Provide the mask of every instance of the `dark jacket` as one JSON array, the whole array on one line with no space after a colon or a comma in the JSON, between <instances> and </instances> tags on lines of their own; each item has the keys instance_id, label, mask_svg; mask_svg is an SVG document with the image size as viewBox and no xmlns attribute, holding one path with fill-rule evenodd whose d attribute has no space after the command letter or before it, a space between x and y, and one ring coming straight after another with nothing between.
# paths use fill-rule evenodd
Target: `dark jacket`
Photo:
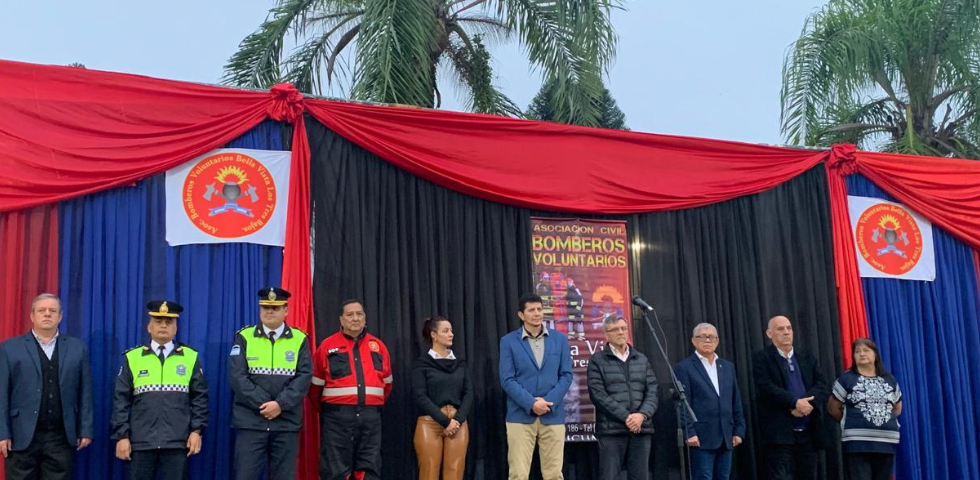
<instances>
[{"instance_id":1,"label":"dark jacket","mask_svg":"<svg viewBox=\"0 0 980 480\"><path fill-rule=\"evenodd\" d=\"M41 402L41 366L37 342L32 332L9 339L0 345L0 439L12 439L12 451L26 450L32 440L38 421L38 407ZM62 333L57 336L56 344L59 360L59 377L62 411L66 436L71 444L75 444L77 438L94 438L93 419L94 415L91 370L87 348L83 342L77 338Z\"/></svg>"},{"instance_id":2,"label":"dark jacket","mask_svg":"<svg viewBox=\"0 0 980 480\"><path fill-rule=\"evenodd\" d=\"M630 433L625 423L628 416L633 413L641 413L647 416L641 427L641 434L654 434L652 418L658 407L657 380L650 363L646 356L630 346L629 354L625 362L616 357L608 343L591 357L587 371L588 387L591 400L596 408L596 435L626 435Z\"/></svg>"},{"instance_id":3,"label":"dark jacket","mask_svg":"<svg viewBox=\"0 0 980 480\"><path fill-rule=\"evenodd\" d=\"M295 373L289 374L249 374L247 344L242 335L251 335L259 341L268 342L263 332L261 323L254 326L244 328L236 334L228 364L230 382L234 395L232 414L232 427L240 429L271 431L299 431L303 425L303 401L310 388L312 376L312 361L308 342L303 342L298 351ZM271 420L267 420L258 412L261 404L273 400L279 403L282 411L279 416ZM286 324L281 338L291 338L293 328Z\"/></svg>"},{"instance_id":4,"label":"dark jacket","mask_svg":"<svg viewBox=\"0 0 980 480\"><path fill-rule=\"evenodd\" d=\"M763 444L794 445L793 416L791 412L795 407L797 398L789 391L787 374L781 364L786 362L774 346L770 346L753 354L753 376L756 389L758 418L758 435ZM826 421L826 409L829 393L827 384L814 357L794 349L794 354L799 364L804 385L806 389L805 397L813 396L814 400L809 403L814 407L807 429L815 446L822 448L828 447L831 424Z\"/></svg>"},{"instance_id":5,"label":"dark jacket","mask_svg":"<svg viewBox=\"0 0 980 480\"><path fill-rule=\"evenodd\" d=\"M158 449L185 448L189 434L193 431L203 434L208 418L208 385L198 356L193 367L188 392L164 391L150 391L136 395L133 386L133 374L128 361L124 358L122 367L116 379L111 424L112 431L111 439L115 441L128 437L134 451ZM167 358L167 366L171 357L183 354L190 347L174 341L174 349ZM148 344L138 347L146 355L156 356Z\"/></svg>"},{"instance_id":6,"label":"dark jacket","mask_svg":"<svg viewBox=\"0 0 980 480\"><path fill-rule=\"evenodd\" d=\"M426 352L414 364L412 370L412 382L413 396L419 415L428 415L445 428L449 426L451 419L441 411L441 407L448 405L456 406L457 412L453 418L461 423L465 422L472 407L474 397L472 382L464 360L434 359Z\"/></svg>"},{"instance_id":7,"label":"dark jacket","mask_svg":"<svg viewBox=\"0 0 980 480\"><path fill-rule=\"evenodd\" d=\"M695 353L675 365L675 373L678 380L683 386L687 397L697 418L696 423L689 419L685 408L680 407L685 425L685 437L699 436L700 448L710 450L723 447L729 450L733 448L732 441L734 436L745 438L745 424L734 365L729 361L716 357L719 389L716 391L701 360Z\"/></svg>"}]
</instances>

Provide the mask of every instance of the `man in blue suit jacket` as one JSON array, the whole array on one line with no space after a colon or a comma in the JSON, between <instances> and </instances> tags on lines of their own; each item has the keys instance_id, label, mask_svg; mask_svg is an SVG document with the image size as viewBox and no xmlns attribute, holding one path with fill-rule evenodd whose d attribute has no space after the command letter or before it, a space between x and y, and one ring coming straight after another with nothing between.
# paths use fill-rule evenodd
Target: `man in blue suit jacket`
<instances>
[{"instance_id":1,"label":"man in blue suit jacket","mask_svg":"<svg viewBox=\"0 0 980 480\"><path fill-rule=\"evenodd\" d=\"M30 317L34 327L24 335L12 338L0 344L0 452L6 459L6 476L7 480L33 479L58 480L70 478L72 460L75 449L80 450L89 445L93 436L93 406L91 374L87 348L79 339L57 332L62 316L60 299L52 294L41 294L32 303Z\"/></svg>"},{"instance_id":2,"label":"man in blue suit jacket","mask_svg":"<svg viewBox=\"0 0 980 480\"><path fill-rule=\"evenodd\" d=\"M740 396L736 380L734 365L730 362L719 358L715 353L719 340L716 328L708 323L701 323L694 328L692 339L696 353L674 365L676 376L684 388L698 422L693 422L687 418L686 411L682 408L691 461L694 480L727 480L730 473L733 449L742 443L745 433L745 424Z\"/></svg>"},{"instance_id":3,"label":"man in blue suit jacket","mask_svg":"<svg viewBox=\"0 0 980 480\"><path fill-rule=\"evenodd\" d=\"M562 472L565 431L565 416L563 401L572 381L571 354L566 336L560 332L547 330L543 324L543 300L535 294L526 294L520 298L518 315L522 322L522 327L502 337L500 343L500 382L507 395L506 423L508 446L509 480L526 480L529 475L532 456L536 444L538 448L543 480L563 480Z\"/></svg>"}]
</instances>

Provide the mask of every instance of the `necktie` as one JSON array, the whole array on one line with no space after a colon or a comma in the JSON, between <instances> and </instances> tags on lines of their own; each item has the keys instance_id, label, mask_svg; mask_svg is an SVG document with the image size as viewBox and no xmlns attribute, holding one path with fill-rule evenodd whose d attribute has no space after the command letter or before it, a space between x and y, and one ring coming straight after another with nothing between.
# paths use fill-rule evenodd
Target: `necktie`
<instances>
[{"instance_id":1,"label":"necktie","mask_svg":"<svg viewBox=\"0 0 980 480\"><path fill-rule=\"evenodd\" d=\"M161 345L159 348L159 352L158 356L162 364L165 362L166 355L165 354L165 346Z\"/></svg>"},{"instance_id":2,"label":"necktie","mask_svg":"<svg viewBox=\"0 0 980 480\"><path fill-rule=\"evenodd\" d=\"M274 331L270 331L268 334L268 336L270 340L270 342L274 343L275 342L275 338L276 332Z\"/></svg>"}]
</instances>

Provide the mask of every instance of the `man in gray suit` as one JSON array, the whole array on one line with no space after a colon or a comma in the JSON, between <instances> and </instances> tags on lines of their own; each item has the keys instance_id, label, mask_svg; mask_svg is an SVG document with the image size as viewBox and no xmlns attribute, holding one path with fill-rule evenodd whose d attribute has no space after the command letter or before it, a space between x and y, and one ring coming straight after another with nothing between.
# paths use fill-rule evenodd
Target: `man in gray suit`
<instances>
[{"instance_id":1,"label":"man in gray suit","mask_svg":"<svg viewBox=\"0 0 980 480\"><path fill-rule=\"evenodd\" d=\"M62 317L62 306L59 298L51 294L41 294L32 301L30 316L33 328L24 335L12 338L0 344L0 454L6 458L6 480L36 479L58 480L70 478L74 450L82 450L90 444L93 436L93 407L91 374L87 348L81 340L58 332L58 326Z\"/></svg>"}]
</instances>

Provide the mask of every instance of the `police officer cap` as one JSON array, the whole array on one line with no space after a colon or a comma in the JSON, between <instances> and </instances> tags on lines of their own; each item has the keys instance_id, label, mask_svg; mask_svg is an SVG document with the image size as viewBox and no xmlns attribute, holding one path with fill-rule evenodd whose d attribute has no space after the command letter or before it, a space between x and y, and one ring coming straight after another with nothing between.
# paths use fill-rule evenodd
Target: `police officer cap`
<instances>
[{"instance_id":1,"label":"police officer cap","mask_svg":"<svg viewBox=\"0 0 980 480\"><path fill-rule=\"evenodd\" d=\"M184 308L179 304L175 302L166 300L155 300L147 303L146 306L148 313L151 317L156 317L177 318Z\"/></svg>"},{"instance_id":2,"label":"police officer cap","mask_svg":"<svg viewBox=\"0 0 980 480\"><path fill-rule=\"evenodd\" d=\"M258 291L259 303L260 306L281 306L286 304L288 299L291 295L289 292L283 289L275 287L267 287Z\"/></svg>"}]
</instances>

